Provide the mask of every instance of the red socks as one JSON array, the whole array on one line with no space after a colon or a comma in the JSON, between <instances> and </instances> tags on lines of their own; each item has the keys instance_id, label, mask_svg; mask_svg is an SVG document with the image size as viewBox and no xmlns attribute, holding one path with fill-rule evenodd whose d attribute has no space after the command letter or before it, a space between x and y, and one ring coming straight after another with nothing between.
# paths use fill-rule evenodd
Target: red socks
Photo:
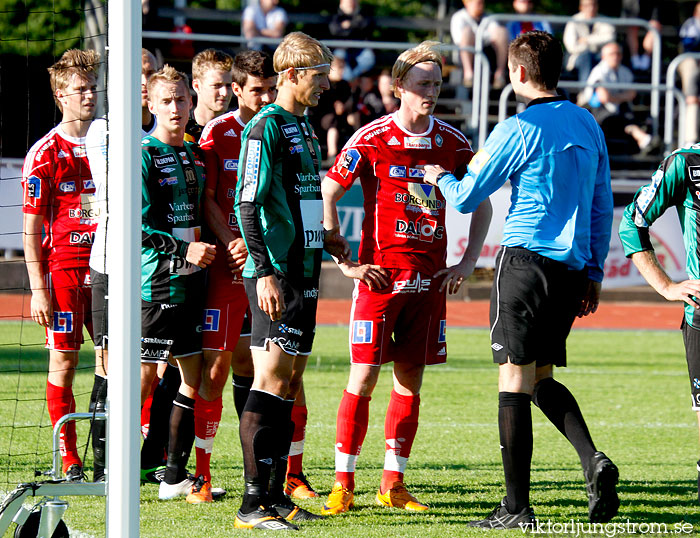
<instances>
[{"instance_id":1,"label":"red socks","mask_svg":"<svg viewBox=\"0 0 700 538\"><path fill-rule=\"evenodd\" d=\"M369 416L369 403L372 397L364 397L344 391L339 408L337 418L336 442L335 449L335 459L336 481L340 482L346 489L355 490L354 476L356 462L361 450L362 444L367 433Z\"/></svg>"},{"instance_id":2,"label":"red socks","mask_svg":"<svg viewBox=\"0 0 700 538\"><path fill-rule=\"evenodd\" d=\"M194 418L195 424L195 442L196 464L195 476L202 475L206 481L211 481L211 476L210 463L214 440L222 415L222 399L221 397L211 402L203 399L197 394L195 400Z\"/></svg>"},{"instance_id":3,"label":"red socks","mask_svg":"<svg viewBox=\"0 0 700 538\"><path fill-rule=\"evenodd\" d=\"M47 381L47 385L46 396L49 415L52 425L55 425L61 417L67 414L75 412L76 406L73 394L72 387L62 387L56 386ZM62 457L62 468L64 473L73 464L83 465L77 451L77 439L75 421L70 421L63 426L60 433L59 449Z\"/></svg>"},{"instance_id":4,"label":"red socks","mask_svg":"<svg viewBox=\"0 0 700 538\"><path fill-rule=\"evenodd\" d=\"M398 482L403 482L404 472L416 434L418 426L420 395L409 396L401 395L392 390L391 396L386 415L385 424L385 433L386 447L384 469L381 484L381 492L384 493Z\"/></svg>"},{"instance_id":5,"label":"red socks","mask_svg":"<svg viewBox=\"0 0 700 538\"><path fill-rule=\"evenodd\" d=\"M150 392L142 407L141 412L141 432L143 439L147 439L150 425L151 406L155 389L160 381L160 378L156 375L153 380Z\"/></svg>"},{"instance_id":6,"label":"red socks","mask_svg":"<svg viewBox=\"0 0 700 538\"><path fill-rule=\"evenodd\" d=\"M292 438L288 460L287 475L293 474L297 475L302 474L302 465L305 435L305 430L307 422L307 409L306 405L301 406L293 405L291 417L294 424L294 432Z\"/></svg>"}]
</instances>

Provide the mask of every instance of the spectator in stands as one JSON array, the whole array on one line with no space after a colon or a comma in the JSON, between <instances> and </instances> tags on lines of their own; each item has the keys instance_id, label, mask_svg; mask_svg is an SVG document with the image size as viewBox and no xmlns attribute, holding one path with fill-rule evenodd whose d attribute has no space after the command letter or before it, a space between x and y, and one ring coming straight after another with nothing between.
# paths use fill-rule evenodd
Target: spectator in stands
<instances>
[{"instance_id":1,"label":"spectator in stands","mask_svg":"<svg viewBox=\"0 0 700 538\"><path fill-rule=\"evenodd\" d=\"M579 12L573 16L573 20L566 24L563 36L563 41L569 56L566 65L566 71L572 71L576 69L579 81L583 82L587 80L593 65L600 60L600 49L607 43L615 40L615 29L611 24L599 21L594 23L586 22L598 16L598 0L581 0L579 4Z\"/></svg>"},{"instance_id":2,"label":"spectator in stands","mask_svg":"<svg viewBox=\"0 0 700 538\"><path fill-rule=\"evenodd\" d=\"M681 78L682 88L686 101L686 132L681 134L686 144L698 142L698 109L699 97L698 79L700 75L700 60L693 58L689 58L681 62L678 69ZM679 34L683 52L700 52L700 1L695 6L693 16L686 20L681 27Z\"/></svg>"},{"instance_id":3,"label":"spectator in stands","mask_svg":"<svg viewBox=\"0 0 700 538\"><path fill-rule=\"evenodd\" d=\"M626 27L626 38L629 51L632 68L636 71L644 72L649 70L651 65L651 56L653 49L653 33L647 32L642 41L642 49L640 52L639 33L639 27ZM658 0L622 0L622 5L621 18L641 18L649 21L651 25L659 31L661 31L661 25L658 21Z\"/></svg>"},{"instance_id":4,"label":"spectator in stands","mask_svg":"<svg viewBox=\"0 0 700 538\"><path fill-rule=\"evenodd\" d=\"M464 8L456 12L451 18L450 29L453 44L463 47L473 47L475 43L475 34L480 21L486 14L484 10L484 0L463 0ZM484 49L489 59L494 74L493 83L496 88L501 88L505 85L507 77L506 69L507 65L507 54L508 40L507 29L493 21L486 27ZM467 87L471 87L473 79L474 54L463 49L458 53L463 70L463 84Z\"/></svg>"},{"instance_id":5,"label":"spectator in stands","mask_svg":"<svg viewBox=\"0 0 700 538\"><path fill-rule=\"evenodd\" d=\"M359 115L356 110L352 88L344 75L347 65L335 51L331 66L331 70L329 74L330 90L321 96L321 100L326 101L324 106L328 106L328 101L332 103L330 108L326 108L321 119L321 132L326 132L327 158L330 166L334 161L339 151L359 126ZM327 99L322 98L327 95Z\"/></svg>"},{"instance_id":6,"label":"spectator in stands","mask_svg":"<svg viewBox=\"0 0 700 538\"><path fill-rule=\"evenodd\" d=\"M259 0L259 4L252 4L247 6L243 12L242 19L242 27L244 36L249 39L257 37L280 38L284 35L285 29L288 22L288 17L286 12L283 8L278 6L280 0ZM274 51L275 47L266 46L254 41L249 41L247 44L248 48L254 50L264 50Z\"/></svg>"},{"instance_id":7,"label":"spectator in stands","mask_svg":"<svg viewBox=\"0 0 700 538\"><path fill-rule=\"evenodd\" d=\"M386 69L381 72L381 73L378 79L378 90L381 96L386 114L394 112L399 108L400 101L396 98L392 89L392 80L390 71Z\"/></svg>"},{"instance_id":8,"label":"spectator in stands","mask_svg":"<svg viewBox=\"0 0 700 538\"><path fill-rule=\"evenodd\" d=\"M340 0L338 11L331 19L329 26L330 35L336 39L367 40L371 39L373 24L372 18L363 13L360 8L360 0ZM348 48L341 53L345 60L345 66L343 78L347 81L351 81L370 70L375 65L375 55L371 48ZM335 51L335 56L339 55L339 51Z\"/></svg>"},{"instance_id":9,"label":"spectator in stands","mask_svg":"<svg viewBox=\"0 0 700 538\"><path fill-rule=\"evenodd\" d=\"M384 69L379 75L376 81L373 77L361 77L356 100L357 102L357 107L360 117L360 126L363 126L384 115L392 113L398 109L399 101L395 97L391 88L392 81L389 69Z\"/></svg>"},{"instance_id":10,"label":"spectator in stands","mask_svg":"<svg viewBox=\"0 0 700 538\"><path fill-rule=\"evenodd\" d=\"M511 21L506 24L509 36L509 40L511 41L521 34L530 31L537 30L552 33L551 25L546 21L534 20L532 21L529 20L525 21ZM534 0L513 0L513 6L515 13L521 15L534 14Z\"/></svg>"},{"instance_id":11,"label":"spectator in stands","mask_svg":"<svg viewBox=\"0 0 700 538\"><path fill-rule=\"evenodd\" d=\"M633 122L634 118L630 106L636 95L636 91L631 89L610 89L598 85L602 83L615 83L628 84L633 82L634 78L632 71L622 64L622 47L614 41L604 45L601 51L601 62L592 69L588 79L586 89L579 96L579 104L590 109L603 131L610 150L611 141L630 141L629 137L634 140L639 151L647 153L654 149L656 145L649 134Z\"/></svg>"}]
</instances>

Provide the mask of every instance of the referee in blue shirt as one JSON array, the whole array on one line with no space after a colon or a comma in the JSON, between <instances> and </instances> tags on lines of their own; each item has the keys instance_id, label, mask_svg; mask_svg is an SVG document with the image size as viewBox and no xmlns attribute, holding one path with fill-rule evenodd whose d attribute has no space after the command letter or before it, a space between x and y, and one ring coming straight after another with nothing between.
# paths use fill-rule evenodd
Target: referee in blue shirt
<instances>
[{"instance_id":1,"label":"referee in blue shirt","mask_svg":"<svg viewBox=\"0 0 700 538\"><path fill-rule=\"evenodd\" d=\"M609 248L613 211L608 157L603 134L591 114L559 96L556 90L562 63L562 45L549 34L537 31L522 34L510 44L508 63L510 80L518 100L528 105L526 110L497 125L484 145L471 161L466 175L461 180L439 166L425 165L425 182L438 186L448 202L464 214L472 211L487 197L509 180L512 187L511 205L504 227L502 247L498 255L491 299L491 346L495 363L499 363L499 432L507 495L486 519L469 524L489 528L516 528L536 522L529 500L532 429L531 400L575 447L583 467L589 499L589 517L592 522L608 522L616 513L620 503L615 489L619 470L603 453L596 450L574 395L553 378L553 366L566 366L566 340L574 319L597 311L605 258Z\"/></svg>"}]
</instances>

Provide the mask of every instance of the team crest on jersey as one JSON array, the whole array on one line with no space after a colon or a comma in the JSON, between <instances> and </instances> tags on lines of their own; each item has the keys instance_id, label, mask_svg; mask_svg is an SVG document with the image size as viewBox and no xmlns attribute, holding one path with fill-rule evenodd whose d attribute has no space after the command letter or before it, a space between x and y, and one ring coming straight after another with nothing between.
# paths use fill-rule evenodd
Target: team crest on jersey
<instances>
[{"instance_id":1,"label":"team crest on jersey","mask_svg":"<svg viewBox=\"0 0 700 538\"><path fill-rule=\"evenodd\" d=\"M238 159L224 159L224 170L227 171L237 171L238 169Z\"/></svg>"},{"instance_id":2,"label":"team crest on jersey","mask_svg":"<svg viewBox=\"0 0 700 538\"><path fill-rule=\"evenodd\" d=\"M347 177L348 173L353 173L356 169L357 165L361 158L360 152L356 149L352 148L343 152L338 158L334 167L335 172L345 178Z\"/></svg>"},{"instance_id":3,"label":"team crest on jersey","mask_svg":"<svg viewBox=\"0 0 700 538\"><path fill-rule=\"evenodd\" d=\"M202 327L202 331L206 331L215 332L219 330L220 320L220 309L205 309L204 314L204 319Z\"/></svg>"},{"instance_id":4,"label":"team crest on jersey","mask_svg":"<svg viewBox=\"0 0 700 538\"><path fill-rule=\"evenodd\" d=\"M401 178L405 178L406 176L406 166L394 165L390 165L389 170L389 177Z\"/></svg>"},{"instance_id":5,"label":"team crest on jersey","mask_svg":"<svg viewBox=\"0 0 700 538\"><path fill-rule=\"evenodd\" d=\"M69 333L73 332L73 313L71 312L54 311L53 316L53 322L52 331L58 333Z\"/></svg>"},{"instance_id":6,"label":"team crest on jersey","mask_svg":"<svg viewBox=\"0 0 700 538\"><path fill-rule=\"evenodd\" d=\"M301 135L300 134L297 124L289 123L291 124L285 124L281 126L282 133L286 138L290 138Z\"/></svg>"},{"instance_id":7,"label":"team crest on jersey","mask_svg":"<svg viewBox=\"0 0 700 538\"><path fill-rule=\"evenodd\" d=\"M27 196L30 198L41 199L41 180L36 176L30 176L26 182L26 186Z\"/></svg>"},{"instance_id":8,"label":"team crest on jersey","mask_svg":"<svg viewBox=\"0 0 700 538\"><path fill-rule=\"evenodd\" d=\"M435 142L437 147L442 147L443 143L443 139L441 135L440 134L436 134L435 138Z\"/></svg>"},{"instance_id":9,"label":"team crest on jersey","mask_svg":"<svg viewBox=\"0 0 700 538\"><path fill-rule=\"evenodd\" d=\"M154 156L153 160L156 168L165 168L166 166L175 165L177 164L177 160L174 154L169 153L162 155L158 156Z\"/></svg>"},{"instance_id":10,"label":"team crest on jersey","mask_svg":"<svg viewBox=\"0 0 700 538\"><path fill-rule=\"evenodd\" d=\"M159 178L158 182L160 186L173 185L177 185L178 181L177 177L170 176L172 177Z\"/></svg>"},{"instance_id":11,"label":"team crest on jersey","mask_svg":"<svg viewBox=\"0 0 700 538\"><path fill-rule=\"evenodd\" d=\"M428 137L423 137L412 136L408 137L404 137L404 147L408 149L424 149L422 150L432 149L432 140Z\"/></svg>"},{"instance_id":12,"label":"team crest on jersey","mask_svg":"<svg viewBox=\"0 0 700 538\"><path fill-rule=\"evenodd\" d=\"M85 155L87 155L85 146L81 145L80 145L73 147L73 153L76 158L82 158L87 156Z\"/></svg>"},{"instance_id":13,"label":"team crest on jersey","mask_svg":"<svg viewBox=\"0 0 700 538\"><path fill-rule=\"evenodd\" d=\"M368 344L372 343L373 329L373 322L368 320L355 320L353 323L352 344Z\"/></svg>"},{"instance_id":14,"label":"team crest on jersey","mask_svg":"<svg viewBox=\"0 0 700 538\"><path fill-rule=\"evenodd\" d=\"M67 182L63 182L59 183L59 190L64 193L75 192L76 188L75 181L65 181Z\"/></svg>"}]
</instances>

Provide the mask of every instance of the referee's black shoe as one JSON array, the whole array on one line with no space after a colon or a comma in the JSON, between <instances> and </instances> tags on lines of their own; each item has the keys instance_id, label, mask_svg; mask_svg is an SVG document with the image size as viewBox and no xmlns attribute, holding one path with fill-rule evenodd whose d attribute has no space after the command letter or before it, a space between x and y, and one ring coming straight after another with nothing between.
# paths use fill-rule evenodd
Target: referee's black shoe
<instances>
[{"instance_id":1,"label":"referee's black shoe","mask_svg":"<svg viewBox=\"0 0 700 538\"><path fill-rule=\"evenodd\" d=\"M524 508L519 512L514 514L508 512L506 505L506 498L505 496L497 507L483 520L471 521L468 524L469 526L494 529L506 529L519 528L523 530L533 530L537 522L532 507L528 506Z\"/></svg>"},{"instance_id":2,"label":"referee's black shoe","mask_svg":"<svg viewBox=\"0 0 700 538\"><path fill-rule=\"evenodd\" d=\"M586 483L586 488L589 500L589 521L595 523L604 523L609 521L617 514L620 502L616 490L619 474L618 467L602 452L595 452L591 458L588 467L584 472Z\"/></svg>"}]
</instances>

